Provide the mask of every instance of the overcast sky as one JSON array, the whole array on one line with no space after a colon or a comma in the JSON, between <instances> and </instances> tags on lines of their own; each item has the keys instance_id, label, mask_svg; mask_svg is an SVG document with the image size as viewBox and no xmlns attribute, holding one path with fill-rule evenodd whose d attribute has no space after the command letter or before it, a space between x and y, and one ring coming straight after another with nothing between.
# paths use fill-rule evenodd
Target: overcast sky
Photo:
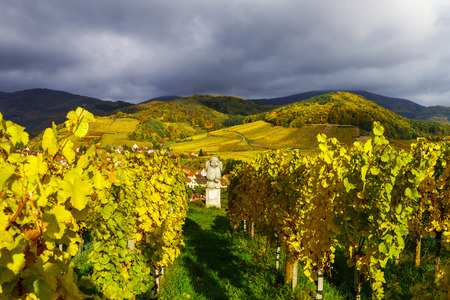
<instances>
[{"instance_id":1,"label":"overcast sky","mask_svg":"<svg viewBox=\"0 0 450 300\"><path fill-rule=\"evenodd\" d=\"M446 0L181 0L2 0L0 4L0 91L12 92L36 87L60 90L107 100L121 100L137 102L163 95L222 94L250 98L279 97L312 90L335 89L361 89L387 96L405 98L427 106L441 104L450 106L450 1Z\"/></svg>"}]
</instances>

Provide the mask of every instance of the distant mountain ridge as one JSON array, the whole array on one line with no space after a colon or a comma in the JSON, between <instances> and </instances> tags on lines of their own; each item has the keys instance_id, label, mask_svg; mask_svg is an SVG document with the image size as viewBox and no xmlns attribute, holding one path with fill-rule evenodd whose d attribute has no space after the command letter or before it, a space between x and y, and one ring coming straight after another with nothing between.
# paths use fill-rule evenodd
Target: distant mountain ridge
<instances>
[{"instance_id":1,"label":"distant mountain ridge","mask_svg":"<svg viewBox=\"0 0 450 300\"><path fill-rule=\"evenodd\" d=\"M79 107L83 107L94 114L100 116L111 115L115 110L134 105L123 101L112 102L84 96L72 94L67 92L47 89L38 89L40 88L2 94L0 97L0 111L3 115L4 119L10 120L22 126L26 127L26 131L33 137L37 135L46 128L51 126L53 120L57 124L65 121L68 112Z\"/></svg>"},{"instance_id":2,"label":"distant mountain ridge","mask_svg":"<svg viewBox=\"0 0 450 300\"><path fill-rule=\"evenodd\" d=\"M157 97L138 103L139 104L143 104L155 101L161 101L165 102L174 100L180 98L181 98L181 96L171 95L164 95L162 96Z\"/></svg>"},{"instance_id":3,"label":"distant mountain ridge","mask_svg":"<svg viewBox=\"0 0 450 300\"><path fill-rule=\"evenodd\" d=\"M368 100L372 101L377 104L402 116L411 119L421 120L438 121L438 117L447 118L447 123L450 118L450 106L436 106L426 107L409 100L400 98L389 97L365 91L357 90L346 90L346 92L362 96ZM338 90L319 90L317 91L310 91L283 97L258 99L248 99L248 100L267 105L285 105L300 101L306 100L312 97L327 94Z\"/></svg>"},{"instance_id":4,"label":"distant mountain ridge","mask_svg":"<svg viewBox=\"0 0 450 300\"><path fill-rule=\"evenodd\" d=\"M26 131L33 137L42 132L45 128L50 127L53 120L56 124L65 122L67 112L81 106L98 116L116 115L120 111L128 117L139 119L142 126L150 128L156 126L154 122L171 122L188 123L195 128L201 128L207 130L241 124L243 119L251 115L257 115L277 109L290 103L297 102L301 103L308 99L328 93L328 91L312 91L279 98L265 99L254 99L250 101L234 96L195 95L186 97L181 97L174 95L168 95L150 99L139 104L134 104L122 101L113 102L49 89L32 89L10 93L0 91L0 111L5 119L10 120L26 127ZM438 106L426 107L405 99L393 98L375 94L365 91L350 91L350 93L363 97L399 115L412 119L437 121L441 123L449 123L450 115L450 107L444 106ZM280 119L277 123L284 124L284 120Z\"/></svg>"}]
</instances>

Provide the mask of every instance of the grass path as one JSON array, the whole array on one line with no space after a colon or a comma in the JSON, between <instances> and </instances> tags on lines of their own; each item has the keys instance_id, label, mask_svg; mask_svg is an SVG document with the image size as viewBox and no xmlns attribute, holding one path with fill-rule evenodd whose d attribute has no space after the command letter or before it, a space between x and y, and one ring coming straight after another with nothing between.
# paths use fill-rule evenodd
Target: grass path
<instances>
[{"instance_id":1,"label":"grass path","mask_svg":"<svg viewBox=\"0 0 450 300\"><path fill-rule=\"evenodd\" d=\"M185 244L181 254L174 263L168 268L161 286L159 299L286 299L290 292L287 286L283 287L279 284L280 276L269 264L261 263L248 251L252 246L248 244L248 239L244 238L240 239L232 236L231 228L223 210L212 208L197 208L191 206L184 228Z\"/></svg>"},{"instance_id":2,"label":"grass path","mask_svg":"<svg viewBox=\"0 0 450 300\"><path fill-rule=\"evenodd\" d=\"M167 270L162 283L158 299L259 299L311 299L315 294L315 285L307 281L306 277L299 275L298 289L293 294L289 284L284 284L283 274L275 269L275 252L272 248L267 259L265 255L263 242L258 246L257 240L253 240L243 233L234 233L230 227L229 221L224 210L215 208L197 207L191 204L184 228L185 246L177 259ZM328 284L325 290L328 294L328 299L346 299L339 295L339 291L330 291Z\"/></svg>"},{"instance_id":3,"label":"grass path","mask_svg":"<svg viewBox=\"0 0 450 300\"><path fill-rule=\"evenodd\" d=\"M242 138L242 141L246 143L251 150L255 150L253 146L251 146L248 140L245 136L240 133L236 131L230 131L234 133L235 133Z\"/></svg>"},{"instance_id":4,"label":"grass path","mask_svg":"<svg viewBox=\"0 0 450 300\"><path fill-rule=\"evenodd\" d=\"M283 270L279 271L275 270L275 250L271 248L267 258L264 251L265 245L263 238L258 246L258 241L241 232L236 233L230 227L229 221L223 209L211 208L189 204L189 209L183 232L185 243L178 258L166 269L166 273L162 282L158 300L187 299L311 299L315 298L315 284L308 281L300 270L297 288L293 293L289 284L284 284ZM404 292L401 299L411 299L412 295L408 293L408 289L417 280L424 280L427 273L433 271L434 255L434 242L423 241L422 247L423 263L419 269L414 267L414 253L415 245L412 239L407 238L406 247L399 266L390 261L385 271L387 284L393 280L400 283ZM352 299L353 269L347 268L346 257L339 249L336 253L336 260L333 266L333 277L325 277L324 292L325 299ZM371 294L368 282L364 281L362 299L371 299ZM446 251L443 255L442 265L448 265L450 253ZM285 265L282 256L281 266Z\"/></svg>"}]
</instances>

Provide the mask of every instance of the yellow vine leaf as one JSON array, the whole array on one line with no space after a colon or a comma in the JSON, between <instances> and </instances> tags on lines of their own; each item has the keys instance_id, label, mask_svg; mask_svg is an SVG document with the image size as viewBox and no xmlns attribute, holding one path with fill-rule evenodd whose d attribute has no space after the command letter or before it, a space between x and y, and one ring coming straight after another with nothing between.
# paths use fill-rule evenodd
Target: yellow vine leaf
<instances>
[{"instance_id":1,"label":"yellow vine leaf","mask_svg":"<svg viewBox=\"0 0 450 300\"><path fill-rule=\"evenodd\" d=\"M74 143L70 140L66 140L66 141L62 149L62 153L65 158L67 159L68 163L73 163L75 159L75 152L73 149Z\"/></svg>"},{"instance_id":2,"label":"yellow vine leaf","mask_svg":"<svg viewBox=\"0 0 450 300\"><path fill-rule=\"evenodd\" d=\"M82 137L85 136L88 131L89 126L89 122L91 122L95 121L94 115L91 113L79 107L74 111L70 111L67 115L68 122L67 120L66 122L66 126L70 127L74 124L75 124L74 131L73 129L73 134L78 137ZM76 121L79 120L78 122Z\"/></svg>"},{"instance_id":3,"label":"yellow vine leaf","mask_svg":"<svg viewBox=\"0 0 450 300\"><path fill-rule=\"evenodd\" d=\"M56 138L51 128L47 128L44 132L42 143L42 146L45 151L47 151L47 153L51 155L55 155L57 152L59 148L59 146Z\"/></svg>"}]
</instances>

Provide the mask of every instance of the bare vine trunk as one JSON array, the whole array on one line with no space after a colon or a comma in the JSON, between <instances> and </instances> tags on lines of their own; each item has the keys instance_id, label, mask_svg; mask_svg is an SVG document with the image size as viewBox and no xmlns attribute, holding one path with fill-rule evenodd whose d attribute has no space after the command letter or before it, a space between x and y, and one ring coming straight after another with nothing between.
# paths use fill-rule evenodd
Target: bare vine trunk
<instances>
[{"instance_id":1,"label":"bare vine trunk","mask_svg":"<svg viewBox=\"0 0 450 300\"><path fill-rule=\"evenodd\" d=\"M421 258L421 238L420 236L416 238L415 258L415 267L419 267L420 266Z\"/></svg>"},{"instance_id":2,"label":"bare vine trunk","mask_svg":"<svg viewBox=\"0 0 450 300\"><path fill-rule=\"evenodd\" d=\"M442 231L438 232L436 230L436 242L435 261L435 279L437 279L439 274L440 264L440 258L442 246Z\"/></svg>"},{"instance_id":3,"label":"bare vine trunk","mask_svg":"<svg viewBox=\"0 0 450 300\"><path fill-rule=\"evenodd\" d=\"M285 283L291 283L292 281L293 273L292 275L293 263L288 254L286 258L285 273Z\"/></svg>"},{"instance_id":4,"label":"bare vine trunk","mask_svg":"<svg viewBox=\"0 0 450 300\"><path fill-rule=\"evenodd\" d=\"M79 243L79 248L77 256L78 258L81 257L83 247L84 243L84 239L82 239L80 245Z\"/></svg>"},{"instance_id":5,"label":"bare vine trunk","mask_svg":"<svg viewBox=\"0 0 450 300\"><path fill-rule=\"evenodd\" d=\"M279 270L280 268L280 257L281 247L279 243L277 244L276 253L276 270Z\"/></svg>"},{"instance_id":6,"label":"bare vine trunk","mask_svg":"<svg viewBox=\"0 0 450 300\"><path fill-rule=\"evenodd\" d=\"M323 298L323 279L324 275L323 273L323 269L320 269L318 272L317 281L317 285L316 300L322 300Z\"/></svg>"},{"instance_id":7,"label":"bare vine trunk","mask_svg":"<svg viewBox=\"0 0 450 300\"><path fill-rule=\"evenodd\" d=\"M416 239L415 259L415 267L419 267L420 266L421 258L421 236L419 235ZM419 205L419 209L418 218L421 222L422 218L422 201L420 201Z\"/></svg>"},{"instance_id":8,"label":"bare vine trunk","mask_svg":"<svg viewBox=\"0 0 450 300\"><path fill-rule=\"evenodd\" d=\"M297 285L298 279L298 261L299 260L295 261L292 267L292 290L296 290L295 289Z\"/></svg>"},{"instance_id":9,"label":"bare vine trunk","mask_svg":"<svg viewBox=\"0 0 450 300\"><path fill-rule=\"evenodd\" d=\"M254 238L255 230L255 226L254 222L251 222L250 225L250 235L253 239Z\"/></svg>"},{"instance_id":10,"label":"bare vine trunk","mask_svg":"<svg viewBox=\"0 0 450 300\"><path fill-rule=\"evenodd\" d=\"M355 300L361 300L362 281L362 278L361 273L357 268L355 264L354 282L354 286Z\"/></svg>"}]
</instances>

